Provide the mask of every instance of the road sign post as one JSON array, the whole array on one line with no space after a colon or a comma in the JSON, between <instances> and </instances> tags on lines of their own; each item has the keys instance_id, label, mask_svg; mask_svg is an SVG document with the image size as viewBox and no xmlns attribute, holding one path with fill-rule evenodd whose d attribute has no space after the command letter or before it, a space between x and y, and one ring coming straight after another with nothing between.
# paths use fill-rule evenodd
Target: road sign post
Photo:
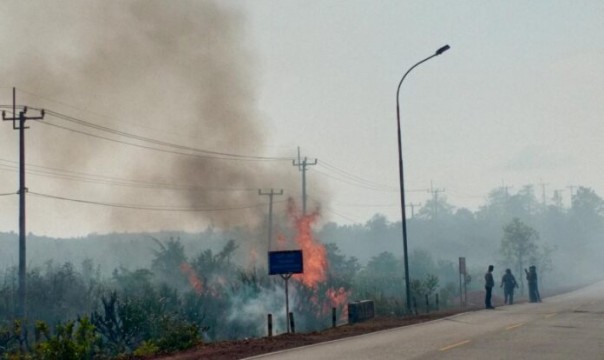
<instances>
[{"instance_id":1,"label":"road sign post","mask_svg":"<svg viewBox=\"0 0 604 360\"><path fill-rule=\"evenodd\" d=\"M467 298L466 275L467 274L466 269L466 264L465 257L459 257L459 288L460 300L460 304L461 308L466 306Z\"/></svg>"},{"instance_id":2,"label":"road sign post","mask_svg":"<svg viewBox=\"0 0 604 360\"><path fill-rule=\"evenodd\" d=\"M287 332L290 333L289 309L288 288L288 282L292 275L298 273L303 273L303 256L301 250L289 250L287 251L271 251L268 253L269 263L269 275L280 275L285 281L286 318L285 316Z\"/></svg>"}]
</instances>

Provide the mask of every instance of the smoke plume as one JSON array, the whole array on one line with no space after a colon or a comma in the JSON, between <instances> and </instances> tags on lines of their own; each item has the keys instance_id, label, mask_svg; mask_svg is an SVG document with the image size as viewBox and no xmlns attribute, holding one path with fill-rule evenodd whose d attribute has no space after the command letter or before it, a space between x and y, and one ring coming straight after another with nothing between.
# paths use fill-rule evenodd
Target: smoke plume
<instances>
[{"instance_id":1,"label":"smoke plume","mask_svg":"<svg viewBox=\"0 0 604 360\"><path fill-rule=\"evenodd\" d=\"M255 104L254 57L246 38L244 16L225 5L211 1L146 1L104 1L2 2L2 40L5 45L4 60L1 66L3 105L10 104L10 87L17 86L17 104L45 108L112 129L185 147L246 156L263 156L264 129ZM88 182L30 176L27 183L31 192L128 206L133 204L172 209L177 211L139 210L81 204L59 205L59 200L41 199L29 200L32 204L33 228L52 234L71 227L86 231L86 225L95 231L132 231L170 229L197 230L210 223L217 226L257 223L265 209L251 206L267 201L258 196L257 189L283 188L289 195L298 194L298 172L289 161L252 161L235 157L199 153L110 134L48 115L46 119L27 130L28 163L97 176ZM6 146L5 159L17 159L16 133L5 123L0 136ZM108 186L115 179L127 179L126 184ZM50 217L55 225L39 226ZM107 176L101 185L97 175Z\"/></svg>"}]
</instances>

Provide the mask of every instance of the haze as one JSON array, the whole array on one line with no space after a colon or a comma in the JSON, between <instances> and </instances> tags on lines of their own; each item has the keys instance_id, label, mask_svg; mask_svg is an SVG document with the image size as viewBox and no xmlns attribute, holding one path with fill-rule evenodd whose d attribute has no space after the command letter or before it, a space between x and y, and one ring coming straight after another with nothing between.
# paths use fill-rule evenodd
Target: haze
<instances>
[{"instance_id":1,"label":"haze","mask_svg":"<svg viewBox=\"0 0 604 360\"><path fill-rule=\"evenodd\" d=\"M597 1L520 2L492 3L334 1L174 2L32 2L4 1L0 6L3 52L1 103L11 105L11 87L17 86L17 104L41 107L120 131L194 148L253 156L296 158L298 145L302 155L319 161L308 172L310 201L321 204L324 222L363 223L379 212L394 222L399 219L395 97L397 81L409 67L447 43L452 49L413 71L401 88L401 101L406 182L409 203L425 203L432 195L426 189L439 189L453 206L477 209L492 189L505 185L515 191L532 183L538 196L551 203L554 190L560 190L565 204L570 205L570 185L584 185L602 193L603 127L600 121L604 93L603 4ZM28 232L54 236L70 236L121 231L200 230L211 224L222 226L257 223L268 199L257 195L257 189L283 188L288 196L299 197L300 175L289 159L274 161L227 161L205 160L128 146L39 123L31 123L27 135L27 164L93 175L94 183L29 174L29 192L101 203L167 207L190 210L260 206L248 211L155 211L115 208L33 196L28 196ZM1 132L2 194L17 190L17 134L6 121ZM17 196L3 196L3 231L17 230ZM98 183L101 176L133 181L130 187ZM181 191L141 187L141 182L189 188ZM50 116L44 122L94 132ZM191 187L211 188L209 192L192 191Z\"/></svg>"}]
</instances>

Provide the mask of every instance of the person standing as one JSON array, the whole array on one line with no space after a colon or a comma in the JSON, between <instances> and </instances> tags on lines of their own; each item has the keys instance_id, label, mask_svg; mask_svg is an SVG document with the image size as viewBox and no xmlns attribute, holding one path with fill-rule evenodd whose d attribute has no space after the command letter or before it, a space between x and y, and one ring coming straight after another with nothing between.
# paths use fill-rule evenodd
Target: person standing
<instances>
[{"instance_id":1,"label":"person standing","mask_svg":"<svg viewBox=\"0 0 604 360\"><path fill-rule=\"evenodd\" d=\"M530 266L528 272L525 268L526 278L528 283L529 293L529 302L541 302L541 300L538 288L538 280L536 271L536 267L534 266Z\"/></svg>"},{"instance_id":2,"label":"person standing","mask_svg":"<svg viewBox=\"0 0 604 360\"><path fill-rule=\"evenodd\" d=\"M492 274L494 267L493 265L489 265L487 273L485 275L485 291L486 289L485 298L485 308L488 309L495 309L492 304L492 290L494 286L494 279Z\"/></svg>"},{"instance_id":3,"label":"person standing","mask_svg":"<svg viewBox=\"0 0 604 360\"><path fill-rule=\"evenodd\" d=\"M514 289L518 287L517 283L510 269L508 268L502 278L500 287L503 287L504 291L504 295L505 303L510 305L513 304L514 293Z\"/></svg>"}]
</instances>

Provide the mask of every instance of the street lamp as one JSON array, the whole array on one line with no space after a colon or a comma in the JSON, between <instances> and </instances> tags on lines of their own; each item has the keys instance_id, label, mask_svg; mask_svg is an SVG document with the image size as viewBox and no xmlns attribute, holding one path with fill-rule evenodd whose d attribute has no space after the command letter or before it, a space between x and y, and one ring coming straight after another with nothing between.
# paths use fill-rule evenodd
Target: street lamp
<instances>
[{"instance_id":1,"label":"street lamp","mask_svg":"<svg viewBox=\"0 0 604 360\"><path fill-rule=\"evenodd\" d=\"M400 117L399 96L401 85L408 74L416 67L432 58L442 54L450 48L450 45L445 45L437 50L434 54L420 61L407 70L398 85L396 97L397 124L398 134L398 146L399 168L400 189L402 220L402 229L404 258L405 283L406 291L406 304L407 312L411 314L409 269L408 262L407 239L406 219L405 202L404 181L403 170L402 149Z\"/></svg>"}]
</instances>

